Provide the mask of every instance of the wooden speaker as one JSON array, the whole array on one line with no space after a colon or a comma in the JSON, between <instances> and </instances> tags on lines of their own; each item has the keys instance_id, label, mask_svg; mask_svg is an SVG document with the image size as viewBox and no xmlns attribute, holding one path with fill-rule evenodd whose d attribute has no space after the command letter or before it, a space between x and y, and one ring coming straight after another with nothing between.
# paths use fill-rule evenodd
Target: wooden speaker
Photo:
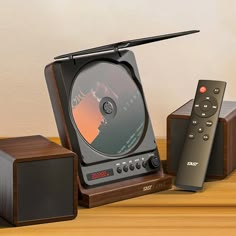
<instances>
[{"instance_id":1,"label":"wooden speaker","mask_svg":"<svg viewBox=\"0 0 236 236\"><path fill-rule=\"evenodd\" d=\"M40 136L23 137L4 139L0 140L0 216L4 218L14 225L18 226L39 223L67 220L75 218L77 214L78 197L77 176L77 168L78 162L76 154Z\"/></svg>"},{"instance_id":2,"label":"wooden speaker","mask_svg":"<svg viewBox=\"0 0 236 236\"><path fill-rule=\"evenodd\" d=\"M225 177L231 173L236 167L236 147L235 143L236 137L236 102L232 101L224 101L222 104L219 120L212 149L207 172L207 178L212 178L221 179ZM167 119L167 172L170 174L175 175L178 169L178 165L182 150L186 134L191 111L193 103L193 100L191 100L185 104L181 107L169 115Z\"/></svg>"}]
</instances>

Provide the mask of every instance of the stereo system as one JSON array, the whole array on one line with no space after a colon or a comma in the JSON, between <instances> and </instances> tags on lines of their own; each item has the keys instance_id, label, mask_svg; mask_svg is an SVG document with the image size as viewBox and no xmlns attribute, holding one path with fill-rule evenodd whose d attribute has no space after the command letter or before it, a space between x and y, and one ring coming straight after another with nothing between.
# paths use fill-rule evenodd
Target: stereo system
<instances>
[{"instance_id":1,"label":"stereo system","mask_svg":"<svg viewBox=\"0 0 236 236\"><path fill-rule=\"evenodd\" d=\"M126 48L200 32L198 30L188 31L120 42L55 57L55 61L45 67L45 77L62 147L40 136L21 137L0 140L0 216L16 226L72 219L76 217L78 204L87 207L92 207L172 188L172 177L164 173L150 120L140 77L134 53ZM180 150L181 139L177 138L177 146L175 142L176 134L184 135L184 128L187 122L180 122L183 129L177 124L180 119L171 120L167 118L169 123L168 153L168 171L173 174L178 159L175 150ZM230 144L223 143L222 148L229 150ZM229 131L225 125L219 132ZM228 170L225 165L223 169L225 175ZM227 157L232 155L226 152Z\"/></svg>"},{"instance_id":2,"label":"stereo system","mask_svg":"<svg viewBox=\"0 0 236 236\"><path fill-rule=\"evenodd\" d=\"M194 33L199 31L187 31L171 34L121 42L68 54L56 57L54 62L45 67L45 76L61 142L63 146L77 153L79 160L78 170L79 180L79 190L81 194L81 204L85 204L83 199L89 199L87 188L94 188L90 194L96 193L98 199L84 205L88 206L99 205L100 191L104 196L104 188L98 188L110 183L107 192L113 191L113 201L120 200L119 189L114 183L153 174L156 181L166 181L163 171L152 127L147 108L144 94L134 54L126 48ZM103 204L111 201L109 195ZM165 189L170 188L171 184L165 184ZM133 190L132 198L138 194ZM144 179L138 179L141 186ZM125 182L128 187L130 182ZM155 188L159 191L164 189ZM130 193L127 197L131 197Z\"/></svg>"}]
</instances>

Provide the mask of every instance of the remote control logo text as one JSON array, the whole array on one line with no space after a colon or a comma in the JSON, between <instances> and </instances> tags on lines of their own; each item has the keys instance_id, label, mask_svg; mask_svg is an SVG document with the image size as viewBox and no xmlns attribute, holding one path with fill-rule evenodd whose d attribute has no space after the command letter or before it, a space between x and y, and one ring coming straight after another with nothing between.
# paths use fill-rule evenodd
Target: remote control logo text
<instances>
[{"instance_id":1,"label":"remote control logo text","mask_svg":"<svg viewBox=\"0 0 236 236\"><path fill-rule=\"evenodd\" d=\"M187 162L187 166L197 166L198 164L198 162Z\"/></svg>"}]
</instances>

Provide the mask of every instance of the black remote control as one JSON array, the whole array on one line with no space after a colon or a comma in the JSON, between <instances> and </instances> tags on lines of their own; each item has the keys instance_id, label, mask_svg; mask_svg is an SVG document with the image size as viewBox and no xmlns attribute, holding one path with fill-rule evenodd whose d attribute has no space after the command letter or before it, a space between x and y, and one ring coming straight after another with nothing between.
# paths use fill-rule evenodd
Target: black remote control
<instances>
[{"instance_id":1,"label":"black remote control","mask_svg":"<svg viewBox=\"0 0 236 236\"><path fill-rule=\"evenodd\" d=\"M207 169L212 147L213 143L219 115L226 85L226 82L221 81L205 80L199 80L196 93L193 104L191 115L183 149L178 168L175 185L180 188L191 191L197 191L202 189L203 183L205 179Z\"/></svg>"}]
</instances>

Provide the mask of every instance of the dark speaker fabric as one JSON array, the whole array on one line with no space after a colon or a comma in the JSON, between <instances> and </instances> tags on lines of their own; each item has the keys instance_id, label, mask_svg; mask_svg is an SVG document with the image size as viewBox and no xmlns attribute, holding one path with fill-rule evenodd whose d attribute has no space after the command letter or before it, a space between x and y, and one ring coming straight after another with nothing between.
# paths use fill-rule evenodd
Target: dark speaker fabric
<instances>
[{"instance_id":1,"label":"dark speaker fabric","mask_svg":"<svg viewBox=\"0 0 236 236\"><path fill-rule=\"evenodd\" d=\"M5 139L0 140L0 216L4 218L12 224L17 226L30 224L51 222L56 221L67 220L75 218L77 214L78 194L77 174L78 162L76 154L52 142L41 136L24 137Z\"/></svg>"}]
</instances>

